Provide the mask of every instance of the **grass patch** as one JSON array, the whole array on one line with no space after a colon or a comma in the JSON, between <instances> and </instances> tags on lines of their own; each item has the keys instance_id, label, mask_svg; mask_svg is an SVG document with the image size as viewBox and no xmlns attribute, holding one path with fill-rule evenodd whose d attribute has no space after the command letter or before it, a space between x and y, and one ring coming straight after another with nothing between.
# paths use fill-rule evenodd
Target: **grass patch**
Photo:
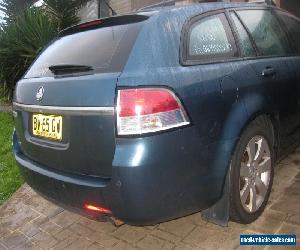
<instances>
[{"instance_id":1,"label":"grass patch","mask_svg":"<svg viewBox=\"0 0 300 250\"><path fill-rule=\"evenodd\" d=\"M13 122L11 113L0 113L0 206L22 185L23 181L16 163L12 153L12 144L11 140L13 128Z\"/></svg>"}]
</instances>

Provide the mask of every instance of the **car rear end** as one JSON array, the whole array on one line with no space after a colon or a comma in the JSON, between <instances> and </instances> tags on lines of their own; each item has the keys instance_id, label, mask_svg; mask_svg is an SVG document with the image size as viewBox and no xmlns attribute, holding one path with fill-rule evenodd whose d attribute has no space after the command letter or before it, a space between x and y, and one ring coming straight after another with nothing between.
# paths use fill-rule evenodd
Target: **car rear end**
<instances>
[{"instance_id":1,"label":"car rear end","mask_svg":"<svg viewBox=\"0 0 300 250\"><path fill-rule=\"evenodd\" d=\"M102 207L104 212L110 214L102 192L109 185L112 174L112 164L115 152L116 119L115 115L116 89L118 77L121 73L140 30L149 17L145 15L129 15L104 19L78 25L63 31L40 55L22 79L18 83L15 91L14 102L15 132L13 136L14 153L27 182L36 190L50 199L81 211L85 209L93 211L93 206Z\"/></svg>"}]
</instances>

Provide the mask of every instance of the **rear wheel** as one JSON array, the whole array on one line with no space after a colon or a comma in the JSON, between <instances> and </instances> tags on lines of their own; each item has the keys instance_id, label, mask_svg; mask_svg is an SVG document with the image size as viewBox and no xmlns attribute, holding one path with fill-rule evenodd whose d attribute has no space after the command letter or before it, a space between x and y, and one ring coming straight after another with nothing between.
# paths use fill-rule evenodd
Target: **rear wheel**
<instances>
[{"instance_id":1,"label":"rear wheel","mask_svg":"<svg viewBox=\"0 0 300 250\"><path fill-rule=\"evenodd\" d=\"M271 122L265 117L259 117L252 122L243 132L233 155L231 163L231 193L230 216L232 220L245 224L250 223L258 218L265 208L270 194L273 180L274 170L273 172L274 162L273 139L272 126Z\"/></svg>"}]
</instances>

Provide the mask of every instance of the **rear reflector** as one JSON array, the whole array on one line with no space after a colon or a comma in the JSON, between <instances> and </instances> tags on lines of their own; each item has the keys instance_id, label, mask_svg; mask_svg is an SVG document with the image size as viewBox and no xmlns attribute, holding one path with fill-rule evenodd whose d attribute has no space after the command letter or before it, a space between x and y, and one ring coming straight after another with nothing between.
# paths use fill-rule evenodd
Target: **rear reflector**
<instances>
[{"instance_id":1,"label":"rear reflector","mask_svg":"<svg viewBox=\"0 0 300 250\"><path fill-rule=\"evenodd\" d=\"M96 206L89 204L84 204L84 208L87 210L100 213L110 214L112 212L108 209Z\"/></svg>"},{"instance_id":2,"label":"rear reflector","mask_svg":"<svg viewBox=\"0 0 300 250\"><path fill-rule=\"evenodd\" d=\"M189 124L189 121L185 111L182 106L179 100L174 93L167 89L161 88L138 88L134 89L124 89L118 91L117 112L117 119L118 135L132 135L141 134L160 131Z\"/></svg>"}]
</instances>

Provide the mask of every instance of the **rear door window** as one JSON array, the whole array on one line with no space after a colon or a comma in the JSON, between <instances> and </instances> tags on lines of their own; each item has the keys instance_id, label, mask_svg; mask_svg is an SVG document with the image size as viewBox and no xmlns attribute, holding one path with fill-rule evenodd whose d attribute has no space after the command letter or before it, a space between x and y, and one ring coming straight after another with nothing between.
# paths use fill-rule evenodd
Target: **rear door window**
<instances>
[{"instance_id":1,"label":"rear door window","mask_svg":"<svg viewBox=\"0 0 300 250\"><path fill-rule=\"evenodd\" d=\"M237 12L243 22L246 26L250 32L262 56L280 56L288 54L290 52L290 48L288 40L286 35L284 31L281 27L279 22L275 16L268 10L241 10Z\"/></svg>"},{"instance_id":2,"label":"rear door window","mask_svg":"<svg viewBox=\"0 0 300 250\"><path fill-rule=\"evenodd\" d=\"M283 12L279 12L280 17L283 21L286 26L287 29L290 37L291 37L294 43L296 50L296 51L298 55L300 52L300 21L296 19L288 14Z\"/></svg>"},{"instance_id":3,"label":"rear door window","mask_svg":"<svg viewBox=\"0 0 300 250\"><path fill-rule=\"evenodd\" d=\"M190 26L187 38L187 60L194 60L209 61L219 59L229 58L234 57L236 53L236 49L231 31L228 24L227 19L223 13L203 18L195 22Z\"/></svg>"},{"instance_id":4,"label":"rear door window","mask_svg":"<svg viewBox=\"0 0 300 250\"><path fill-rule=\"evenodd\" d=\"M233 21L237 31L239 38L239 42L241 53L243 57L254 57L256 56L256 52L253 46L249 36L247 32L242 24L234 12L231 12L231 17Z\"/></svg>"},{"instance_id":5,"label":"rear door window","mask_svg":"<svg viewBox=\"0 0 300 250\"><path fill-rule=\"evenodd\" d=\"M82 65L91 67L94 72L120 72L123 68L128 58L129 54L141 27L141 23L139 22L134 23L101 27L94 28L92 29L75 32L59 37L44 50L31 67L25 76L25 78L53 76L53 74L49 69L50 66L57 65Z\"/></svg>"}]
</instances>

